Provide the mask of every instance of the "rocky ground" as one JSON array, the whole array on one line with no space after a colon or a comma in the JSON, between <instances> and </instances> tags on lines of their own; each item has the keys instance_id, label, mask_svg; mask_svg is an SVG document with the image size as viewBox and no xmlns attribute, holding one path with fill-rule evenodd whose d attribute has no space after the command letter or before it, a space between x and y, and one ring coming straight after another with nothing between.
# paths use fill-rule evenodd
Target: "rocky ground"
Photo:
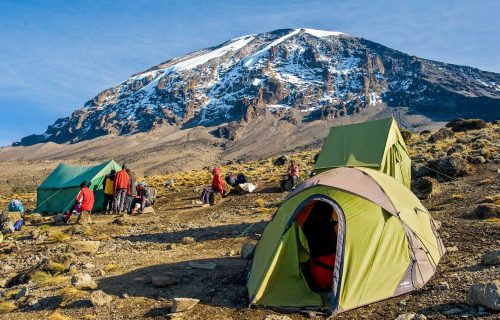
<instances>
[{"instance_id":1,"label":"rocky ground","mask_svg":"<svg viewBox=\"0 0 500 320\"><path fill-rule=\"evenodd\" d=\"M242 195L231 194L214 207L202 207L197 203L200 187L210 179L208 170L145 177L146 181L159 190L159 197L152 213L137 216L95 215L91 225L52 225L52 218L35 215L27 216L27 226L5 239L0 248L0 319L165 319L172 310L182 308L185 302L172 303L174 298L192 298L201 300L195 307L180 314L183 319L266 319L275 314L275 319L302 319L316 316L297 313L284 313L263 308L248 308L245 284L246 275L251 262L241 257L241 247L247 242L256 243L266 224L285 195L277 192L275 187L284 168L273 164L272 158L246 163L230 163L222 166L222 173L243 171L260 186L257 193ZM440 233L448 250L440 264L436 276L421 290L340 314L337 319L394 319L403 314L422 314L431 319L470 317L499 318L498 312L481 306L470 307L465 300L471 284L500 280L500 265L488 264L482 261L484 253L500 248L500 203L499 125L489 125L480 130L446 133L438 141L430 138L434 133L414 134L409 140L412 155L417 164L414 169L415 177L433 177L431 189L422 201L434 218L441 222ZM34 207L34 182L41 181L53 163L40 163L30 172L28 162L21 171L11 170L2 177L19 184L1 190L3 197L0 201L2 208L14 194L30 207ZM304 178L313 165L316 149L290 155L302 166ZM446 172L444 176L426 168ZM476 209L486 205L489 209Z\"/></svg>"}]
</instances>

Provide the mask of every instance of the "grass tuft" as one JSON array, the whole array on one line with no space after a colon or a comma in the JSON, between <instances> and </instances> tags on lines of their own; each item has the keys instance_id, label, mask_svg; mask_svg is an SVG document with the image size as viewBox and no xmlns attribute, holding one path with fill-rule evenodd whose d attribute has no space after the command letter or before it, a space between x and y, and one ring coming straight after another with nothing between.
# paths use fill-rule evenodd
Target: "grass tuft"
<instances>
[{"instance_id":1,"label":"grass tuft","mask_svg":"<svg viewBox=\"0 0 500 320\"><path fill-rule=\"evenodd\" d=\"M57 242L62 242L67 240L71 237L69 235L63 232L59 231L54 231L49 234L49 239L54 241Z\"/></svg>"},{"instance_id":2,"label":"grass tuft","mask_svg":"<svg viewBox=\"0 0 500 320\"><path fill-rule=\"evenodd\" d=\"M51 275L45 272L40 271L36 271L31 277L30 280L37 284L41 286L52 286L59 285L67 281L68 279L67 277L58 275L54 276Z\"/></svg>"},{"instance_id":3,"label":"grass tuft","mask_svg":"<svg viewBox=\"0 0 500 320\"><path fill-rule=\"evenodd\" d=\"M262 208L264 208L266 204L266 203L265 199L261 198L259 198L255 200L255 205L256 203L257 207Z\"/></svg>"},{"instance_id":4,"label":"grass tuft","mask_svg":"<svg viewBox=\"0 0 500 320\"><path fill-rule=\"evenodd\" d=\"M84 292L72 286L70 286L63 288L60 292L60 294L62 298L62 303L63 305L73 300L75 300L83 297L85 294Z\"/></svg>"},{"instance_id":5,"label":"grass tuft","mask_svg":"<svg viewBox=\"0 0 500 320\"><path fill-rule=\"evenodd\" d=\"M4 302L0 302L0 314L4 314L12 312L16 310L17 310L17 306L11 301L6 301Z\"/></svg>"},{"instance_id":6,"label":"grass tuft","mask_svg":"<svg viewBox=\"0 0 500 320\"><path fill-rule=\"evenodd\" d=\"M63 273L67 268L66 265L62 264L57 262L49 261L47 268L48 271L55 274L59 273Z\"/></svg>"},{"instance_id":7,"label":"grass tuft","mask_svg":"<svg viewBox=\"0 0 500 320\"><path fill-rule=\"evenodd\" d=\"M62 315L59 311L55 310L52 314L51 313L47 319L50 320L70 320L72 319L67 316Z\"/></svg>"},{"instance_id":8,"label":"grass tuft","mask_svg":"<svg viewBox=\"0 0 500 320\"><path fill-rule=\"evenodd\" d=\"M120 266L116 264L110 263L103 267L103 270L107 272L115 271L119 269L120 267Z\"/></svg>"}]
</instances>

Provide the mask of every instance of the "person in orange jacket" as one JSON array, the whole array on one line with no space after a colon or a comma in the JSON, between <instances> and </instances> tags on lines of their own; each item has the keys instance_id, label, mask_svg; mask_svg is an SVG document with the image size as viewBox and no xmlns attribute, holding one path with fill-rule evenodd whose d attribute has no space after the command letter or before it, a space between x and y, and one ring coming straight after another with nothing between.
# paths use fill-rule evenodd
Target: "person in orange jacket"
<instances>
[{"instance_id":1,"label":"person in orange jacket","mask_svg":"<svg viewBox=\"0 0 500 320\"><path fill-rule=\"evenodd\" d=\"M114 213L121 213L124 209L125 199L128 194L130 194L130 179L128 174L126 171L127 167L125 164L122 166L122 170L118 171L116 174L114 182L114 194L115 198L114 205Z\"/></svg>"}]
</instances>

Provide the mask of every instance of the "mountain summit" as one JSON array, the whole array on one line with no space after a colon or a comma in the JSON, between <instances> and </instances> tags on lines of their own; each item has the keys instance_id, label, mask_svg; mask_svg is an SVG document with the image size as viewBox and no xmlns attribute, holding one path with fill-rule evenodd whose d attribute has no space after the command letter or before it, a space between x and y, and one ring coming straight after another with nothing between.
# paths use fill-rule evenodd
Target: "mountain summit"
<instances>
[{"instance_id":1,"label":"mountain summit","mask_svg":"<svg viewBox=\"0 0 500 320\"><path fill-rule=\"evenodd\" d=\"M59 119L41 135L31 135L13 144L26 146L44 142L73 143L106 135L123 135L150 131L160 126L169 126L181 129L195 126L220 127L213 133L221 137L234 138L231 129L247 124L264 115L274 115L298 125L307 122L340 118L356 114L374 115L384 110L405 110L404 114L421 115L432 120L447 120L458 117L500 118L500 74L482 71L474 68L443 63L411 56L364 39L337 32L308 29L282 29L269 32L236 38L214 47L200 50L162 63L152 68L134 75L125 81L100 93L68 117Z\"/></svg>"}]
</instances>

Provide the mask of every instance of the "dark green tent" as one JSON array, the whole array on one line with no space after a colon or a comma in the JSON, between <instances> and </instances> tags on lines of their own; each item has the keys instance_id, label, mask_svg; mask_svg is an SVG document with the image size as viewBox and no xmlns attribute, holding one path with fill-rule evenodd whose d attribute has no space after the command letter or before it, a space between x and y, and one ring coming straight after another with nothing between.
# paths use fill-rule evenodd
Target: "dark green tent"
<instances>
[{"instance_id":1,"label":"dark green tent","mask_svg":"<svg viewBox=\"0 0 500 320\"><path fill-rule=\"evenodd\" d=\"M61 163L46 179L37 189L37 212L43 212L54 213L63 212L70 209L80 189L81 182L85 180L89 184L89 188L94 191L95 201L93 211L98 211L102 210L103 200L103 182L106 175L110 173L112 169L120 170L121 168L115 161L111 160L98 165L89 167L81 166L68 165Z\"/></svg>"}]
</instances>

